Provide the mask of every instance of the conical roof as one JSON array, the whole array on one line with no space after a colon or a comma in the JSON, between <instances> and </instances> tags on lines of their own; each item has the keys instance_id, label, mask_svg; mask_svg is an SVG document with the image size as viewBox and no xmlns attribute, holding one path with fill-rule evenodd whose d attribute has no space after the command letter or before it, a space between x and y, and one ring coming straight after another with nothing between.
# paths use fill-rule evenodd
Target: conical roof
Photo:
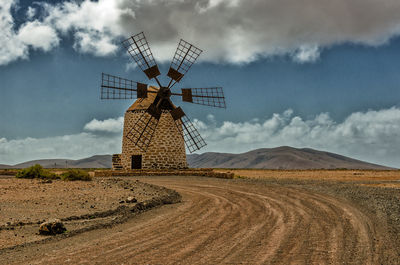
<instances>
[{"instance_id":1,"label":"conical roof","mask_svg":"<svg viewBox=\"0 0 400 265\"><path fill-rule=\"evenodd\" d=\"M147 110L150 105L152 104L156 97L157 93L148 93L147 96L147 98L139 98L129 107L127 111L140 110ZM147 89L150 91L157 91L160 90L156 87L151 86Z\"/></svg>"}]
</instances>

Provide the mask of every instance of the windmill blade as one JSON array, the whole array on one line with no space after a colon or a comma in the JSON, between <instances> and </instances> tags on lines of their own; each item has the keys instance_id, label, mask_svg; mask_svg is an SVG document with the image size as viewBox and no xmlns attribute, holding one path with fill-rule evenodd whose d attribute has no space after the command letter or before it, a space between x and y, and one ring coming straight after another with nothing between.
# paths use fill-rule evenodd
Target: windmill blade
<instances>
[{"instance_id":1,"label":"windmill blade","mask_svg":"<svg viewBox=\"0 0 400 265\"><path fill-rule=\"evenodd\" d=\"M182 88L182 101L197 104L215 107L222 108L226 108L225 98L223 92L222 87L212 87L208 88Z\"/></svg>"},{"instance_id":2,"label":"windmill blade","mask_svg":"<svg viewBox=\"0 0 400 265\"><path fill-rule=\"evenodd\" d=\"M206 146L206 144L204 140L199 133L193 124L180 107L176 108L170 112L172 116L179 131L181 132L185 142L186 146L191 154L193 152L198 150L205 146Z\"/></svg>"},{"instance_id":3,"label":"windmill blade","mask_svg":"<svg viewBox=\"0 0 400 265\"><path fill-rule=\"evenodd\" d=\"M148 90L148 85L140 83L130 80L111 75L103 73L102 74L101 95L101 99L126 99L143 98L147 98L147 93L156 93L156 92Z\"/></svg>"},{"instance_id":4,"label":"windmill blade","mask_svg":"<svg viewBox=\"0 0 400 265\"><path fill-rule=\"evenodd\" d=\"M202 50L185 41L182 38L179 43L176 51L172 60L167 76L171 78L171 80L168 86L170 88L174 86L178 82L179 82L191 67L202 52Z\"/></svg>"},{"instance_id":5,"label":"windmill blade","mask_svg":"<svg viewBox=\"0 0 400 265\"><path fill-rule=\"evenodd\" d=\"M155 78L159 85L161 86L157 78L160 73L159 69L155 61L147 41L143 32L134 35L127 39L122 42L123 45L128 52L137 64L146 75L150 79Z\"/></svg>"},{"instance_id":6,"label":"windmill blade","mask_svg":"<svg viewBox=\"0 0 400 265\"><path fill-rule=\"evenodd\" d=\"M145 152L150 144L153 136L157 127L159 121L159 117L153 115L146 111L139 118L128 133L126 137L131 141L138 147Z\"/></svg>"}]
</instances>

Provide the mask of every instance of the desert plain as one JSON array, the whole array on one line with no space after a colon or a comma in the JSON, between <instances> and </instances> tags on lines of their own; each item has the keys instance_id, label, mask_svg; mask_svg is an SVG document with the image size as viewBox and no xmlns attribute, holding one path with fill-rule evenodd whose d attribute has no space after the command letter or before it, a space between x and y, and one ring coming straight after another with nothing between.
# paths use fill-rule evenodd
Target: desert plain
<instances>
[{"instance_id":1,"label":"desert plain","mask_svg":"<svg viewBox=\"0 0 400 265\"><path fill-rule=\"evenodd\" d=\"M400 171L346 170L282 170L218 169L219 172L232 172L236 176L232 179L224 179L195 176L148 176L95 178L90 182L72 182L17 179L12 176L0 176L0 264L7 264L400 264L400 189ZM50 236L37 235L39 223L52 218L62 219L68 231L62 235Z\"/></svg>"}]
</instances>

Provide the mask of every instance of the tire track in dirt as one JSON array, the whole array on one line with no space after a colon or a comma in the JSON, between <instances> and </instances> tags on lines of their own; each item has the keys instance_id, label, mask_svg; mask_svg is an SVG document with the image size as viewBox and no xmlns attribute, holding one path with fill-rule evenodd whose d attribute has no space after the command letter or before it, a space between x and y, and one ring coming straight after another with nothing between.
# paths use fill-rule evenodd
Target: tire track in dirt
<instances>
[{"instance_id":1,"label":"tire track in dirt","mask_svg":"<svg viewBox=\"0 0 400 265\"><path fill-rule=\"evenodd\" d=\"M299 188L293 188L276 185L265 186L247 182L202 178L168 177L142 178L142 181L175 189L184 197L182 203L156 209L109 229L103 229L86 233L54 243L36 246L35 250L23 249L18 254L19 259L12 261L19 263L29 261L30 264L209 264L354 264L376 264L382 254L381 245L375 243L376 239L383 241L386 231L378 231L376 226L368 217L355 207L346 202L326 195L313 193Z\"/></svg>"}]
</instances>

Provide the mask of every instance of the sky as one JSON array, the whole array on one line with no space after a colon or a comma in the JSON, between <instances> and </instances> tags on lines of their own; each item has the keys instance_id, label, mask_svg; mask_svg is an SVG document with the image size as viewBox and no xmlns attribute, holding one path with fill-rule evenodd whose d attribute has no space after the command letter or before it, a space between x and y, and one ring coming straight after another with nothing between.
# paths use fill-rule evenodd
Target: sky
<instances>
[{"instance_id":1,"label":"sky","mask_svg":"<svg viewBox=\"0 0 400 265\"><path fill-rule=\"evenodd\" d=\"M131 35L144 31L155 58L164 76L168 69L176 47L181 38L202 49L203 53L181 82L174 87L176 93L183 87L224 87L227 109L218 109L181 102L179 98L173 98L174 103L181 106L194 123L208 145L196 153L211 152L241 153L257 148L270 148L280 146L306 147L332 152L375 163L396 167L400 167L400 2L396 0L251 0L140 0L54 1L0 0L0 164L14 164L35 159L64 158L77 159L99 154L120 153L124 111L131 105L132 101L100 100L101 72L108 73L140 82L149 82L143 72L137 68L120 43Z\"/></svg>"}]
</instances>

